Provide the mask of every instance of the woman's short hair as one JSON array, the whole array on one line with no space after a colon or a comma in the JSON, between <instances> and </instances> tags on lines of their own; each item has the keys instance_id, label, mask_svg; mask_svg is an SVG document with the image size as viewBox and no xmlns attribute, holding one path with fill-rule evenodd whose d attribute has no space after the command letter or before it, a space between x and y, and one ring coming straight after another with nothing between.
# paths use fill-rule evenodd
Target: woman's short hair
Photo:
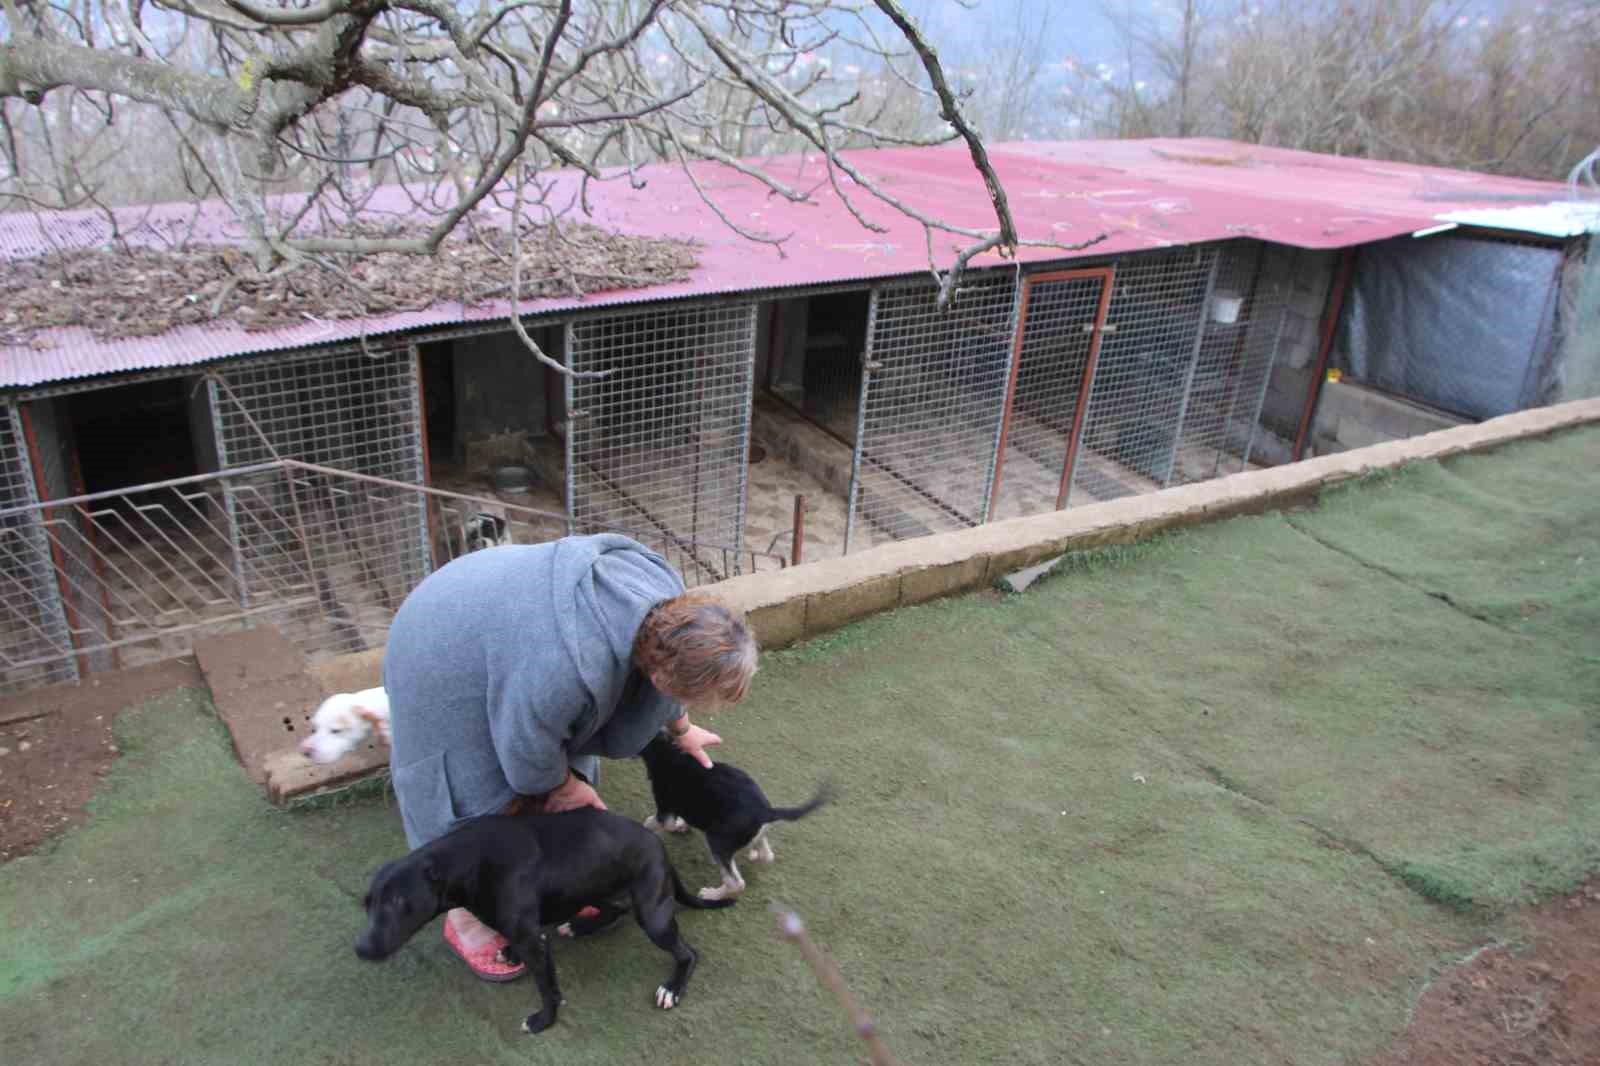
<instances>
[{"instance_id":1,"label":"woman's short hair","mask_svg":"<svg viewBox=\"0 0 1600 1066\"><path fill-rule=\"evenodd\" d=\"M666 694L686 704L734 704L744 699L756 671L759 654L758 644L742 617L705 590L691 590L656 605L644 619L635 641L634 656L636 664L649 675L663 679Z\"/></svg>"}]
</instances>

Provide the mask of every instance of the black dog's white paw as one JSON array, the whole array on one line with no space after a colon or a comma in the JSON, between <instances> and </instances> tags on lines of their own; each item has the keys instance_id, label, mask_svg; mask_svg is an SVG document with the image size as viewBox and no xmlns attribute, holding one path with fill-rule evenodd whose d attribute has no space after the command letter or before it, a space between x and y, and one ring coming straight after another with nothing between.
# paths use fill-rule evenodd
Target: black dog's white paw
<instances>
[{"instance_id":1,"label":"black dog's white paw","mask_svg":"<svg viewBox=\"0 0 1600 1066\"><path fill-rule=\"evenodd\" d=\"M523 1031L532 1034L540 1033L554 1024L555 1018L554 1011L550 1012L538 1012L527 1016L522 1024Z\"/></svg>"},{"instance_id":2,"label":"black dog's white paw","mask_svg":"<svg viewBox=\"0 0 1600 1066\"><path fill-rule=\"evenodd\" d=\"M556 931L557 935L566 938L573 938L574 934L571 922L566 922L557 926Z\"/></svg>"},{"instance_id":3,"label":"black dog's white paw","mask_svg":"<svg viewBox=\"0 0 1600 1066\"><path fill-rule=\"evenodd\" d=\"M680 834L690 832L690 827L684 819L675 815L670 815L663 821L658 819L654 814L646 818L642 823L644 827L654 832L668 832Z\"/></svg>"},{"instance_id":4,"label":"black dog's white paw","mask_svg":"<svg viewBox=\"0 0 1600 1066\"><path fill-rule=\"evenodd\" d=\"M656 1007L665 1010L670 1010L680 1002L682 998L681 992L676 992L664 985L657 988L655 998Z\"/></svg>"}]
</instances>

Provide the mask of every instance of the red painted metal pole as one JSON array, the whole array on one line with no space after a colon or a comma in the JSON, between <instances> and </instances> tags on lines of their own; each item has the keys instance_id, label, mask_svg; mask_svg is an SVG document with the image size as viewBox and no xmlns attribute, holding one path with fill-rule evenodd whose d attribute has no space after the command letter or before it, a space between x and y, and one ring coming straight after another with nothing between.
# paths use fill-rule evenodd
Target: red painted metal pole
<instances>
[{"instance_id":1,"label":"red painted metal pole","mask_svg":"<svg viewBox=\"0 0 1600 1066\"><path fill-rule=\"evenodd\" d=\"M1337 275L1324 310L1318 354L1292 456L1293 461L1300 461L1303 453L1326 372L1326 368L1338 319L1341 313L1356 254L1354 249L1345 249L1342 254Z\"/></svg>"},{"instance_id":2,"label":"red painted metal pole","mask_svg":"<svg viewBox=\"0 0 1600 1066\"><path fill-rule=\"evenodd\" d=\"M1010 364L1000 430L997 442L993 474L989 491L988 507L984 518L985 522L992 521L997 509L1019 373L1024 334L1029 302L1034 278L1024 278L1010 358Z\"/></svg>"},{"instance_id":3,"label":"red painted metal pole","mask_svg":"<svg viewBox=\"0 0 1600 1066\"><path fill-rule=\"evenodd\" d=\"M805 495L797 494L794 498L792 537L792 565L799 565L802 561L803 555L804 537Z\"/></svg>"},{"instance_id":4,"label":"red painted metal pole","mask_svg":"<svg viewBox=\"0 0 1600 1066\"><path fill-rule=\"evenodd\" d=\"M1114 268L1106 268L1091 335L1091 340L1079 393L1075 404L1073 421L1056 502L1057 511L1065 508L1070 492L1086 420L1087 409L1096 371L1115 281Z\"/></svg>"}]
</instances>

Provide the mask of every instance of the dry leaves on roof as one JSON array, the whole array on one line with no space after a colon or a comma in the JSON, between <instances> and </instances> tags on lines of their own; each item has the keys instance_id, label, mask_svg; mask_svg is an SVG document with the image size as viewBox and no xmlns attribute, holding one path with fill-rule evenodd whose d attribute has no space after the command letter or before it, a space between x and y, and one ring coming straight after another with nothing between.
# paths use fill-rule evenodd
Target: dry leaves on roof
<instances>
[{"instance_id":1,"label":"dry leaves on roof","mask_svg":"<svg viewBox=\"0 0 1600 1066\"><path fill-rule=\"evenodd\" d=\"M0 306L0 347L31 346L40 330L83 326L101 340L160 335L179 327L226 320L255 333L321 320L349 319L420 310L445 302L469 307L510 296L510 233L480 230L474 236L451 236L434 256L383 253L323 262L302 262L262 276L238 247L199 244L185 249L143 248L62 251L9 263L5 300ZM685 279L699 262L693 242L623 235L586 224L565 223L539 230L521 239L521 298L566 297L602 291L659 285ZM346 235L412 236L417 234L388 230Z\"/></svg>"}]
</instances>

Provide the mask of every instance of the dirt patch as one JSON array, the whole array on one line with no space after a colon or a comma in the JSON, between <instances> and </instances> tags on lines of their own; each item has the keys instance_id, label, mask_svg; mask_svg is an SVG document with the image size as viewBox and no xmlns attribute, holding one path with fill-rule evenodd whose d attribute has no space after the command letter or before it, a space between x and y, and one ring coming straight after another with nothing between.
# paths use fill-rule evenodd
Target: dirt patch
<instances>
[{"instance_id":1,"label":"dirt patch","mask_svg":"<svg viewBox=\"0 0 1600 1066\"><path fill-rule=\"evenodd\" d=\"M192 657L100 675L80 684L58 686L0 700L0 863L25 854L53 835L83 820L84 809L118 754L111 728L117 711L181 687L204 684Z\"/></svg>"},{"instance_id":2,"label":"dirt patch","mask_svg":"<svg viewBox=\"0 0 1600 1066\"><path fill-rule=\"evenodd\" d=\"M1422 997L1406 1035L1393 1047L1364 1066L1589 1066L1600 1061L1600 877L1595 877L1579 891L1551 901L1529 913L1517 944L1484 950L1437 979Z\"/></svg>"}]
</instances>

